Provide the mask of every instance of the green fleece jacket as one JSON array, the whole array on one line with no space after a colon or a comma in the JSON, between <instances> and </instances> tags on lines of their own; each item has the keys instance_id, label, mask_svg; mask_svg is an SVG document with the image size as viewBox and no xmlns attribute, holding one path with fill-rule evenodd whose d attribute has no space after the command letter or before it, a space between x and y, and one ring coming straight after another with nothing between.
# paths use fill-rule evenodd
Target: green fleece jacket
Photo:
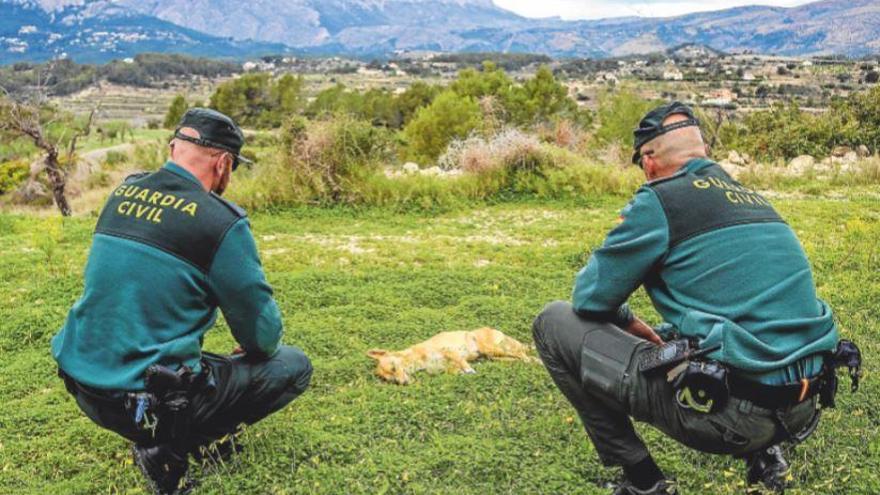
<instances>
[{"instance_id":1,"label":"green fleece jacket","mask_svg":"<svg viewBox=\"0 0 880 495\"><path fill-rule=\"evenodd\" d=\"M587 265L577 275L572 297L575 310L587 316L607 320L624 327L633 317L625 301L642 284L666 323L665 330L674 329L683 336L698 338L704 347L722 344L721 350L710 355L748 377L767 384L789 383L819 373L822 363L821 353L834 349L839 338L830 307L817 297L809 263L793 230L777 214L766 199L733 180L713 161L695 158L672 177L643 185L622 213L622 223L609 234L603 246L593 252Z\"/></svg>"},{"instance_id":2,"label":"green fleece jacket","mask_svg":"<svg viewBox=\"0 0 880 495\"><path fill-rule=\"evenodd\" d=\"M215 195L205 192L195 176L170 161L162 170L140 179L128 181L114 192L99 221L85 270L85 291L72 308L61 331L52 339L51 351L61 369L80 383L97 388L134 391L143 389L143 374L149 366L156 363L176 368L183 365L200 370L201 345L204 335L215 323L218 308L222 311L236 341L249 353L269 356L277 351L282 333L282 319L271 288L265 278L247 219L241 210Z\"/></svg>"}]
</instances>

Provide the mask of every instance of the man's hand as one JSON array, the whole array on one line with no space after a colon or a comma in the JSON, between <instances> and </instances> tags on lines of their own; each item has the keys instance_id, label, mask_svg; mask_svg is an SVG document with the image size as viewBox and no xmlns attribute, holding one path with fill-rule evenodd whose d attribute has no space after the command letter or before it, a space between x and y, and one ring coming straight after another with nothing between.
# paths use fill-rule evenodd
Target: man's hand
<instances>
[{"instance_id":1,"label":"man's hand","mask_svg":"<svg viewBox=\"0 0 880 495\"><path fill-rule=\"evenodd\" d=\"M231 353L234 356L239 355L243 355L245 354L245 350L240 346L236 346Z\"/></svg>"},{"instance_id":2,"label":"man's hand","mask_svg":"<svg viewBox=\"0 0 880 495\"><path fill-rule=\"evenodd\" d=\"M628 333L658 345L663 345L663 341L653 328L637 317L635 316L633 320L625 329Z\"/></svg>"}]
</instances>

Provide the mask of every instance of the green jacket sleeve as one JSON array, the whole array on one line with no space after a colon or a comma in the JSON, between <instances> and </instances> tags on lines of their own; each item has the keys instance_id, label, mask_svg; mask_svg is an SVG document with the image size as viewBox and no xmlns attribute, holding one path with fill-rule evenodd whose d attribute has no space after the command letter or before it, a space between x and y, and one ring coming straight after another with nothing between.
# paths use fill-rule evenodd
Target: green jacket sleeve
<instances>
[{"instance_id":1,"label":"green jacket sleeve","mask_svg":"<svg viewBox=\"0 0 880 495\"><path fill-rule=\"evenodd\" d=\"M234 337L245 352L254 355L270 356L277 351L283 331L283 326L279 309L273 297L273 292L264 275L256 245L246 218L242 218L230 228L217 251L208 276L208 281Z\"/></svg>"},{"instance_id":2,"label":"green jacket sleeve","mask_svg":"<svg viewBox=\"0 0 880 495\"><path fill-rule=\"evenodd\" d=\"M588 263L577 275L572 296L574 310L585 317L602 321L608 321L622 327L628 325L634 317L626 302L629 297L641 284L655 263L667 253L669 236L667 221L658 197L650 188L642 187L622 213L623 222L610 232L603 245L592 253Z\"/></svg>"}]
</instances>

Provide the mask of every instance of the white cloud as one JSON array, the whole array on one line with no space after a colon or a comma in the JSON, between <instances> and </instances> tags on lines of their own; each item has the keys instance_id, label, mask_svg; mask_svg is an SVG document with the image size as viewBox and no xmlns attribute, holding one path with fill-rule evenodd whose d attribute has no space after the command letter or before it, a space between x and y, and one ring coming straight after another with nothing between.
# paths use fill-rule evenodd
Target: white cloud
<instances>
[{"instance_id":1,"label":"white cloud","mask_svg":"<svg viewBox=\"0 0 880 495\"><path fill-rule=\"evenodd\" d=\"M594 19L629 16L660 17L667 17L702 11L710 11L755 4L789 7L808 3L812 0L706 0L702 1L686 0L628 0L622 1L598 0L494 0L496 5L528 17L550 17L557 16L567 19Z\"/></svg>"}]
</instances>

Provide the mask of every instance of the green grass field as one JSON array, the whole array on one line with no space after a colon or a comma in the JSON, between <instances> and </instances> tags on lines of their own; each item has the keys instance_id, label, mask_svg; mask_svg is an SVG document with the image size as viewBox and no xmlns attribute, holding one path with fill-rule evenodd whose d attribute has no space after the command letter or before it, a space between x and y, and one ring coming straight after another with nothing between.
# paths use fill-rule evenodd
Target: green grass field
<instances>
[{"instance_id":1,"label":"green grass field","mask_svg":"<svg viewBox=\"0 0 880 495\"><path fill-rule=\"evenodd\" d=\"M389 213L383 210L297 209L253 216L252 223L270 282L274 285L286 324L285 342L303 347L316 368L311 389L286 409L245 431L246 451L235 462L199 471L200 493L273 494L311 493L560 494L602 494L601 484L619 474L602 468L575 415L539 364L478 362L476 376L418 376L414 386L387 386L374 377L366 351L372 347L401 348L446 330L493 326L521 340L530 341L530 323L546 302L568 297L574 275L613 225L626 198L605 196L578 204L521 202L459 210L438 215ZM123 440L93 425L81 414L56 377L48 343L82 289L81 276L95 219L0 215L0 494L146 493ZM800 236L813 264L819 292L835 309L844 336L858 340L868 362L861 392L853 396L842 386L838 409L826 412L817 435L789 454L794 465L792 494L874 494L880 492L880 390L874 377L880 330L880 201L876 190L852 189L815 196L783 195L774 202ZM683 494L743 493L744 468L739 461L689 451L645 425L638 426L662 467L681 482ZM227 353L235 345L224 324L208 333L205 349ZM637 313L657 324L646 296L640 290L633 300Z\"/></svg>"}]
</instances>

